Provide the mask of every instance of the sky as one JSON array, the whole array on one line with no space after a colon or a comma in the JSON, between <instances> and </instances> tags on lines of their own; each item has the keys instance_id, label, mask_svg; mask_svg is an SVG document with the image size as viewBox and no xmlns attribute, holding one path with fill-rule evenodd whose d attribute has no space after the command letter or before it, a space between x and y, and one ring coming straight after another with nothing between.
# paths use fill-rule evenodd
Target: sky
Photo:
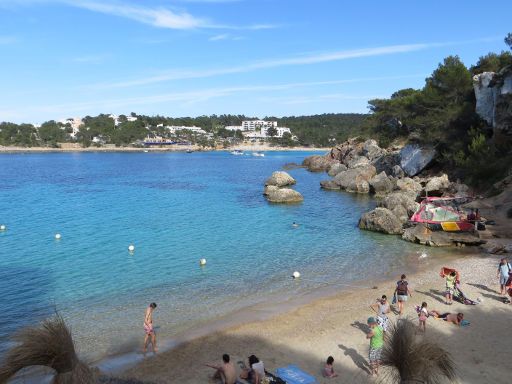
<instances>
[{"instance_id":1,"label":"sky","mask_svg":"<svg viewBox=\"0 0 512 384\"><path fill-rule=\"evenodd\" d=\"M315 0L0 0L0 121L39 123L49 120L103 113L161 115L174 117L219 114L243 114L253 117L305 115L325 113L368 113L368 99L388 97L399 88L422 88L425 79L447 55L458 55L468 67L482 55L507 49L502 39L512 30L512 1L466 1L375 0L371 1Z\"/></svg>"}]
</instances>

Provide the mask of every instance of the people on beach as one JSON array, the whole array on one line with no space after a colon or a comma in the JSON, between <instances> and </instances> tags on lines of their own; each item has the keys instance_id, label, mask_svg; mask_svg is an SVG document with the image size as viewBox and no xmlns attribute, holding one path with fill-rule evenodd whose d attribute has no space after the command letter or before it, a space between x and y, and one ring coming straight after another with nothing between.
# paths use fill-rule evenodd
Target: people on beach
<instances>
[{"instance_id":1,"label":"people on beach","mask_svg":"<svg viewBox=\"0 0 512 384\"><path fill-rule=\"evenodd\" d=\"M157 308L157 304L153 302L148 306L145 313L144 324L145 337L144 341L143 354L145 355L147 350L148 344L151 343L154 355L157 351L156 336L155 331L153 325L153 311Z\"/></svg>"},{"instance_id":2,"label":"people on beach","mask_svg":"<svg viewBox=\"0 0 512 384\"><path fill-rule=\"evenodd\" d=\"M441 314L437 311L433 310L432 312L431 310L431 314L435 316L435 317L456 325L461 326L464 319L464 317L463 313L456 313L458 314L452 313L445 313Z\"/></svg>"},{"instance_id":3,"label":"people on beach","mask_svg":"<svg viewBox=\"0 0 512 384\"><path fill-rule=\"evenodd\" d=\"M450 305L452 305L453 301L453 296L456 284L456 280L457 276L455 271L453 271L445 277L445 284L446 288L445 295L445 304Z\"/></svg>"},{"instance_id":4,"label":"people on beach","mask_svg":"<svg viewBox=\"0 0 512 384\"><path fill-rule=\"evenodd\" d=\"M255 355L251 355L248 359L249 364L249 368L243 368L242 372L240 376L241 379L247 379L250 383L255 384L260 384L261 380L265 377L265 371L263 362L258 359Z\"/></svg>"},{"instance_id":5,"label":"people on beach","mask_svg":"<svg viewBox=\"0 0 512 384\"><path fill-rule=\"evenodd\" d=\"M215 374L213 376L214 379L220 379L223 384L235 384L237 380L237 377L235 368L230 360L230 356L227 354L222 355L222 362L220 365L212 364L204 364L208 367L212 368L216 370Z\"/></svg>"},{"instance_id":6,"label":"people on beach","mask_svg":"<svg viewBox=\"0 0 512 384\"><path fill-rule=\"evenodd\" d=\"M390 306L386 295L382 295L382 296L379 300L378 298L376 303L369 306L376 312L377 316L377 321L378 325L380 325L384 332L387 332L389 325L389 319L387 315L390 311Z\"/></svg>"},{"instance_id":7,"label":"people on beach","mask_svg":"<svg viewBox=\"0 0 512 384\"><path fill-rule=\"evenodd\" d=\"M509 279L509 275L512 274L512 268L510 264L508 262L506 258L502 258L499 265L498 264L497 277L499 279L500 289L500 293L502 296L505 295L507 282Z\"/></svg>"},{"instance_id":8,"label":"people on beach","mask_svg":"<svg viewBox=\"0 0 512 384\"><path fill-rule=\"evenodd\" d=\"M369 362L371 370L371 375L378 375L378 371L380 364L382 350L384 343L384 332L381 326L379 325L374 317L371 317L366 321L370 328L370 331L365 338L370 339Z\"/></svg>"},{"instance_id":9,"label":"people on beach","mask_svg":"<svg viewBox=\"0 0 512 384\"><path fill-rule=\"evenodd\" d=\"M420 309L418 313L419 321L419 327L420 331L426 332L426 321L429 315L429 313L427 309L427 303L425 302L423 302Z\"/></svg>"},{"instance_id":10,"label":"people on beach","mask_svg":"<svg viewBox=\"0 0 512 384\"><path fill-rule=\"evenodd\" d=\"M408 282L406 280L406 275L402 274L400 279L397 283L394 294L396 295L398 303L399 315L401 316L403 312L404 303L407 301L409 296L412 297L411 291L410 290L408 286Z\"/></svg>"},{"instance_id":11,"label":"people on beach","mask_svg":"<svg viewBox=\"0 0 512 384\"><path fill-rule=\"evenodd\" d=\"M329 378L333 378L338 376L338 374L334 372L333 364L334 362L334 358L331 356L329 356L324 367L323 374L324 377Z\"/></svg>"}]
</instances>

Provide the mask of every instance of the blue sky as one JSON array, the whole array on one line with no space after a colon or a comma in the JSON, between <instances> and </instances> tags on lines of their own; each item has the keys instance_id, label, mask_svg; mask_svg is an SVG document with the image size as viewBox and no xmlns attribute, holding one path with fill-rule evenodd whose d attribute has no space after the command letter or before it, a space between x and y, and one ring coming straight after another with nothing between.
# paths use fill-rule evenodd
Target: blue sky
<instances>
[{"instance_id":1,"label":"blue sky","mask_svg":"<svg viewBox=\"0 0 512 384\"><path fill-rule=\"evenodd\" d=\"M425 79L445 56L456 53L469 67L482 55L507 49L502 39L511 30L512 1L436 1L248 0L0 0L0 121L39 123L46 120L106 113L137 113L153 115L188 116L229 113L263 117L340 112L367 112L367 99L390 96L397 89L422 86Z\"/></svg>"}]
</instances>

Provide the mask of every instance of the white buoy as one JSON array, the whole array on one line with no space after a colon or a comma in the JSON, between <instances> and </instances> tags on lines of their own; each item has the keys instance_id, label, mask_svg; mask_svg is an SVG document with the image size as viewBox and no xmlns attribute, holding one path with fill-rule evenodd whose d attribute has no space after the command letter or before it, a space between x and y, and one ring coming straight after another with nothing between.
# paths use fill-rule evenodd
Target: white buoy
<instances>
[{"instance_id":1,"label":"white buoy","mask_svg":"<svg viewBox=\"0 0 512 384\"><path fill-rule=\"evenodd\" d=\"M4 225L0 225L0 231L5 231L6 230L6 226Z\"/></svg>"},{"instance_id":2,"label":"white buoy","mask_svg":"<svg viewBox=\"0 0 512 384\"><path fill-rule=\"evenodd\" d=\"M205 258L203 258L199 260L200 267L201 266L202 266L206 265L206 261L207 262Z\"/></svg>"},{"instance_id":3,"label":"white buoy","mask_svg":"<svg viewBox=\"0 0 512 384\"><path fill-rule=\"evenodd\" d=\"M128 247L128 249L130 252L134 252L135 248L136 247L132 244L131 243Z\"/></svg>"},{"instance_id":4,"label":"white buoy","mask_svg":"<svg viewBox=\"0 0 512 384\"><path fill-rule=\"evenodd\" d=\"M428 254L424 251L423 251L420 256L419 258L427 258L428 256Z\"/></svg>"},{"instance_id":5,"label":"white buoy","mask_svg":"<svg viewBox=\"0 0 512 384\"><path fill-rule=\"evenodd\" d=\"M56 233L55 235L55 239L58 240L62 239L61 238L61 234L60 233Z\"/></svg>"},{"instance_id":6,"label":"white buoy","mask_svg":"<svg viewBox=\"0 0 512 384\"><path fill-rule=\"evenodd\" d=\"M296 279L300 277L301 275L298 271L294 271L292 275L294 279Z\"/></svg>"}]
</instances>

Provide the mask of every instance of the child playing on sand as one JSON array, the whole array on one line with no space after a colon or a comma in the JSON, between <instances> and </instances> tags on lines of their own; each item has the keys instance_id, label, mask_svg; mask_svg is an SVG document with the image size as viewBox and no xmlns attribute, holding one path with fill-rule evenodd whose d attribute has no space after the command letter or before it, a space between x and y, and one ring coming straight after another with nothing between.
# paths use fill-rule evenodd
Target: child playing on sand
<instances>
[{"instance_id":1,"label":"child playing on sand","mask_svg":"<svg viewBox=\"0 0 512 384\"><path fill-rule=\"evenodd\" d=\"M457 272L453 271L448 275L446 277L446 290L445 297L446 299L445 304L450 305L452 304L454 289L455 291L456 277L456 273Z\"/></svg>"},{"instance_id":2,"label":"child playing on sand","mask_svg":"<svg viewBox=\"0 0 512 384\"><path fill-rule=\"evenodd\" d=\"M366 335L367 339L370 339L369 360L372 375L378 375L378 371L380 363L382 350L384 343L384 335L382 327L380 327L374 317L370 317L367 321L370 328L370 332Z\"/></svg>"},{"instance_id":3,"label":"child playing on sand","mask_svg":"<svg viewBox=\"0 0 512 384\"><path fill-rule=\"evenodd\" d=\"M338 375L339 374L335 373L333 368L334 358L331 356L329 356L324 367L323 374L324 377L331 378L337 377Z\"/></svg>"},{"instance_id":4,"label":"child playing on sand","mask_svg":"<svg viewBox=\"0 0 512 384\"><path fill-rule=\"evenodd\" d=\"M426 321L429 315L427 308L427 303L425 302L423 302L420 309L418 313L419 321L419 329L423 331L424 334L426 330Z\"/></svg>"}]
</instances>

